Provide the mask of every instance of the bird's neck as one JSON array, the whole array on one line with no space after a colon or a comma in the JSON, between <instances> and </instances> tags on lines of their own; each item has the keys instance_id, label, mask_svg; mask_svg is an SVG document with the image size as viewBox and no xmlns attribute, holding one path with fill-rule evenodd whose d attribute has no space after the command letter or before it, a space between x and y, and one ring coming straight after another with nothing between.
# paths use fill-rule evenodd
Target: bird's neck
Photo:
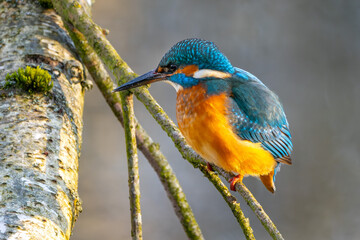
<instances>
[{"instance_id":1,"label":"bird's neck","mask_svg":"<svg viewBox=\"0 0 360 240\"><path fill-rule=\"evenodd\" d=\"M206 86L203 85L205 84L199 84L191 87L183 88L182 88L177 91L177 105L180 105L184 107L194 107L205 100L207 97L206 90Z\"/></svg>"}]
</instances>

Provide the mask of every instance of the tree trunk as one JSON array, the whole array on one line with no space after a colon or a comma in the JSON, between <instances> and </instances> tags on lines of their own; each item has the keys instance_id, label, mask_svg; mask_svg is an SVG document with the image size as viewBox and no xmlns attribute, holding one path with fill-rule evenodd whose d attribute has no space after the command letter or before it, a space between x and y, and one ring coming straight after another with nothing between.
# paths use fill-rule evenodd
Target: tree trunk
<instances>
[{"instance_id":1,"label":"tree trunk","mask_svg":"<svg viewBox=\"0 0 360 240\"><path fill-rule=\"evenodd\" d=\"M21 67L40 65L44 69L48 70L54 82L54 86L48 94L40 93L29 93L16 87L0 90L0 239L69 239L73 225L81 209L78 193L78 161L82 140L81 135L83 126L82 119L84 96L82 84L84 80L83 68L75 53L75 49L63 25L61 18L52 9L44 10L37 1L25 0L10 1L0 0L0 86L4 86L6 73L13 73Z\"/></svg>"}]
</instances>

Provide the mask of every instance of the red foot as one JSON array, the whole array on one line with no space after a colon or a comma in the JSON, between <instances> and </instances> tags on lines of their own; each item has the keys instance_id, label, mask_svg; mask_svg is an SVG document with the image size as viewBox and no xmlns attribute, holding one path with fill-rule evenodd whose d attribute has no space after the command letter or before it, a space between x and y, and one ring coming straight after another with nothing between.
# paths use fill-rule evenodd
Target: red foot
<instances>
[{"instance_id":1,"label":"red foot","mask_svg":"<svg viewBox=\"0 0 360 240\"><path fill-rule=\"evenodd\" d=\"M209 164L211 163L207 163L207 167L208 171L214 172L214 171L211 165Z\"/></svg>"},{"instance_id":2,"label":"red foot","mask_svg":"<svg viewBox=\"0 0 360 240\"><path fill-rule=\"evenodd\" d=\"M241 182L242 180L242 176L238 175L233 177L229 180L230 184L230 190L235 191L236 191L235 186L235 185L237 182Z\"/></svg>"}]
</instances>

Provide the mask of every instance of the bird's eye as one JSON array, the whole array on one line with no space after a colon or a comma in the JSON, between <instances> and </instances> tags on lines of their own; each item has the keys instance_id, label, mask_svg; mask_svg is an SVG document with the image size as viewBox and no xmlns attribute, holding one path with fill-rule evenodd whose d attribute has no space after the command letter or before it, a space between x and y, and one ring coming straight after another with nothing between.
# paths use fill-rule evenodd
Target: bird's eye
<instances>
[{"instance_id":1,"label":"bird's eye","mask_svg":"<svg viewBox=\"0 0 360 240\"><path fill-rule=\"evenodd\" d=\"M156 71L158 72L165 73L172 73L176 71L177 70L177 66L174 64L168 64L168 65L163 67L159 66Z\"/></svg>"},{"instance_id":2,"label":"bird's eye","mask_svg":"<svg viewBox=\"0 0 360 240\"><path fill-rule=\"evenodd\" d=\"M175 72L177 70L177 66L173 64L172 64L168 67L170 73L171 72Z\"/></svg>"}]
</instances>

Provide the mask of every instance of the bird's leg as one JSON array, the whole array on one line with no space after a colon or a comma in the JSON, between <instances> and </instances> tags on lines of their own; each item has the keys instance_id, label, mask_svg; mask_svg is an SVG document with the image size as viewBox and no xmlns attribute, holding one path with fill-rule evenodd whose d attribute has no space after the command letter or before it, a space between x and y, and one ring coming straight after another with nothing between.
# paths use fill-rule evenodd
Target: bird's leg
<instances>
[{"instance_id":1,"label":"bird's leg","mask_svg":"<svg viewBox=\"0 0 360 240\"><path fill-rule=\"evenodd\" d=\"M214 171L211 165L209 165L211 164L207 162L207 170L213 172Z\"/></svg>"},{"instance_id":2,"label":"bird's leg","mask_svg":"<svg viewBox=\"0 0 360 240\"><path fill-rule=\"evenodd\" d=\"M233 177L229 180L230 186L230 190L235 191L236 191L235 186L236 183L238 182L242 183L243 177L244 176L238 175L237 175Z\"/></svg>"}]
</instances>

